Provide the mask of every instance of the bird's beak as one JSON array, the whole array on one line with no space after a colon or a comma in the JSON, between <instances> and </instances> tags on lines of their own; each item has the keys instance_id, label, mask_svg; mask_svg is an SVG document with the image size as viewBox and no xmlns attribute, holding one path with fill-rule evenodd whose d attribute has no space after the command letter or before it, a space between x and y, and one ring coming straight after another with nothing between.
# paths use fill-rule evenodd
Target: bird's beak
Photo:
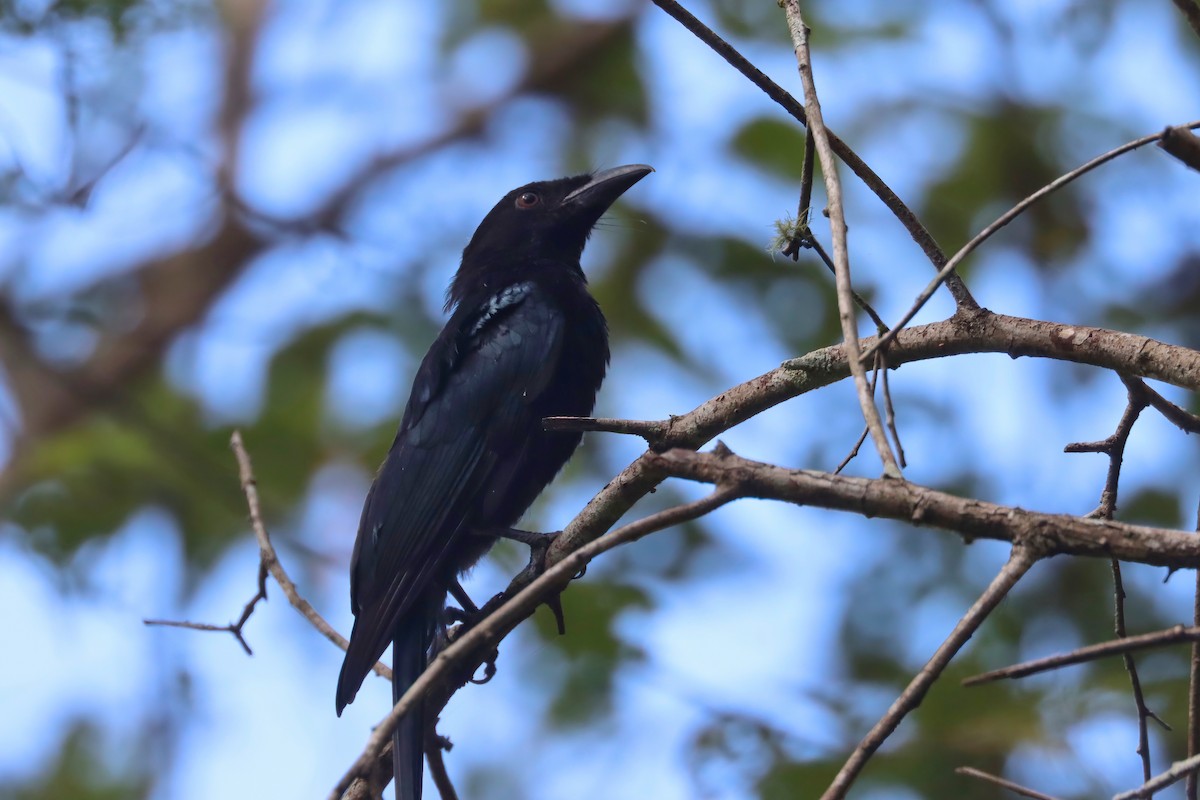
<instances>
[{"instance_id":1,"label":"bird's beak","mask_svg":"<svg viewBox=\"0 0 1200 800\"><path fill-rule=\"evenodd\" d=\"M641 164L632 164L600 171L591 176L589 182L568 194L563 200L563 205L585 205L598 207L603 211L627 190L648 174L655 170L650 166Z\"/></svg>"}]
</instances>

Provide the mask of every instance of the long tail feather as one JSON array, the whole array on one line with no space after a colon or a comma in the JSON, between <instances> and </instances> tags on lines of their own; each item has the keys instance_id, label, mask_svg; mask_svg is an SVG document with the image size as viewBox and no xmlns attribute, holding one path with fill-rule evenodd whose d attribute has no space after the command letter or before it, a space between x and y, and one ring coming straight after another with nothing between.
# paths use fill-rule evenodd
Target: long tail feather
<instances>
[{"instance_id":1,"label":"long tail feather","mask_svg":"<svg viewBox=\"0 0 1200 800\"><path fill-rule=\"evenodd\" d=\"M396 800L421 800L422 795L424 764L424 704L420 702L402 718L393 734L393 760L396 794ZM435 617L429 614L413 613L397 629L393 643L393 703L397 702L425 669L428 649L432 639Z\"/></svg>"}]
</instances>

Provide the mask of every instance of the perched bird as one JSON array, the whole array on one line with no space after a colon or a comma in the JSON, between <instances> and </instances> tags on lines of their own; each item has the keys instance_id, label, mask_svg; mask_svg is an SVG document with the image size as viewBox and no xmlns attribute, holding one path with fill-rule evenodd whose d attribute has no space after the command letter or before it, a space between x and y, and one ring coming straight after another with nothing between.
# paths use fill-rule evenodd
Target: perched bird
<instances>
[{"instance_id":1,"label":"perched bird","mask_svg":"<svg viewBox=\"0 0 1200 800\"><path fill-rule=\"evenodd\" d=\"M457 579L492 546L497 536L507 533L577 448L581 433L543 431L544 416L590 415L609 360L607 325L598 305L588 292L579 259L595 223L619 196L653 170L647 165L628 165L590 174L528 184L510 192L487 214L463 252L461 264L448 290L449 320L420 365L396 438L367 496L351 560L351 605L356 619L337 686L336 705L339 716L388 645L393 644L393 702L397 701L425 668L448 590L464 601ZM419 800L422 791L424 722L419 708L402 720L393 738L397 800Z\"/></svg>"}]
</instances>

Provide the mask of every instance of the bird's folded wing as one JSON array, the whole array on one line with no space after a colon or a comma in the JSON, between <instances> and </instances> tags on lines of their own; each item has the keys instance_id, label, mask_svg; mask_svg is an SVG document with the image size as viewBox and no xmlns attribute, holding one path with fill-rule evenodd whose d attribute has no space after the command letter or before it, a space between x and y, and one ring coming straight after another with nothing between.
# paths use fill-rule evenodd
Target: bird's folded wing
<instances>
[{"instance_id":1,"label":"bird's folded wing","mask_svg":"<svg viewBox=\"0 0 1200 800\"><path fill-rule=\"evenodd\" d=\"M546 299L533 284L517 284L500 302L491 297L455 315L421 366L401 430L372 487L363 512L352 565L352 601L357 617L346 664L347 680L359 683L387 646L397 620L404 615L445 565L478 499L492 481L497 462L527 437L530 425L541 425L528 405L544 388L554 369L562 343L565 321L560 310Z\"/></svg>"}]
</instances>

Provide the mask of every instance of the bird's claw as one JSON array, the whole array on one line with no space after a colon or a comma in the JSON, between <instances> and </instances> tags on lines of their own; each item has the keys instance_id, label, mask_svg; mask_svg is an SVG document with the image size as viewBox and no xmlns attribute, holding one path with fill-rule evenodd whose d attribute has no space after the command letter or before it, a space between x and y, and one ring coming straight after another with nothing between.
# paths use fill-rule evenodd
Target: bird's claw
<instances>
[{"instance_id":1,"label":"bird's claw","mask_svg":"<svg viewBox=\"0 0 1200 800\"><path fill-rule=\"evenodd\" d=\"M472 684L482 685L487 683L493 678L497 671L496 664L496 660L498 656L498 650L493 650L485 659L482 663L484 670L482 677L477 677L473 674L468 680Z\"/></svg>"}]
</instances>

